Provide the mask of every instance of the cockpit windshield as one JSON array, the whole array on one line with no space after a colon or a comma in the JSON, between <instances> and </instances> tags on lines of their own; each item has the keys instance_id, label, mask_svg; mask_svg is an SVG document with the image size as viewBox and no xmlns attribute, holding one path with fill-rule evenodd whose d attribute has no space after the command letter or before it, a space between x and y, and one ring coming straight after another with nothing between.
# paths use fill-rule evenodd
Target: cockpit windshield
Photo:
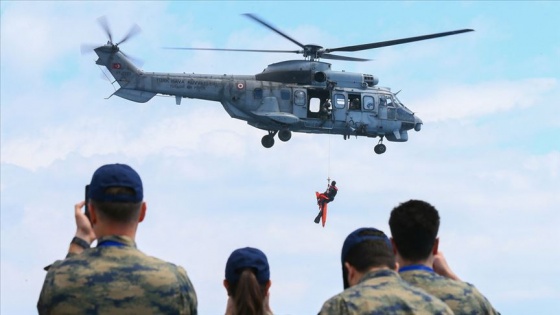
<instances>
[{"instance_id":1,"label":"cockpit windshield","mask_svg":"<svg viewBox=\"0 0 560 315\"><path fill-rule=\"evenodd\" d=\"M393 95L393 96L395 103L397 107L403 107L407 109L409 109L398 99L396 94Z\"/></svg>"}]
</instances>

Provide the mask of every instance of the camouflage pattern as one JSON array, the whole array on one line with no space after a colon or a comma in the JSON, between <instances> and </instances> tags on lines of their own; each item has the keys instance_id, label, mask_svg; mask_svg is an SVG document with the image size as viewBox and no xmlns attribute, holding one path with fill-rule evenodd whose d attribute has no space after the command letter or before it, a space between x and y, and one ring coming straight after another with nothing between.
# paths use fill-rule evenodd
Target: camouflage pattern
<instances>
[{"instance_id":1,"label":"camouflage pattern","mask_svg":"<svg viewBox=\"0 0 560 315\"><path fill-rule=\"evenodd\" d=\"M349 288L325 302L318 315L344 315L346 314L357 315L395 314L394 315L417 314L433 315L440 314L453 314L450 308L440 300L427 293L421 289L414 287L402 280L396 272L388 269L384 269L366 273L359 282L359 283Z\"/></svg>"},{"instance_id":2,"label":"camouflage pattern","mask_svg":"<svg viewBox=\"0 0 560 315\"><path fill-rule=\"evenodd\" d=\"M137 249L135 243L132 239L121 236L109 236L98 239L98 244L107 241L118 242L124 246L99 246L95 248L87 249L82 253L54 263L48 270L37 306L39 314L182 314L197 315L197 298L192 284L183 268L156 258L148 256Z\"/></svg>"},{"instance_id":3,"label":"camouflage pattern","mask_svg":"<svg viewBox=\"0 0 560 315\"><path fill-rule=\"evenodd\" d=\"M422 289L444 301L453 311L457 315L464 315L471 314L482 315L487 314L491 315L495 314L499 314L492 306L488 300L471 284L447 278L427 270L407 270L399 273L402 278L409 283Z\"/></svg>"}]
</instances>

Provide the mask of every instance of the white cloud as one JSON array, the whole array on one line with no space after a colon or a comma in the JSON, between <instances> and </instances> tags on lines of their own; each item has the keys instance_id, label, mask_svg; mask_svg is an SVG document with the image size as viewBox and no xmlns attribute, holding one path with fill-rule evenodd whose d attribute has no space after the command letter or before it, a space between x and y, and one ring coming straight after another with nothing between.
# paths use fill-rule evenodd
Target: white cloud
<instances>
[{"instance_id":1,"label":"white cloud","mask_svg":"<svg viewBox=\"0 0 560 315\"><path fill-rule=\"evenodd\" d=\"M532 106L546 102L545 94L558 89L558 80L551 78L517 80L515 81L506 81L484 82L471 85L451 86L442 85L429 93L429 98L420 99L415 102L414 110L420 113L425 122L442 121L453 119L462 119L475 118L485 115L502 112L518 107L522 108Z\"/></svg>"},{"instance_id":2,"label":"white cloud","mask_svg":"<svg viewBox=\"0 0 560 315\"><path fill-rule=\"evenodd\" d=\"M98 75L93 56L81 57L77 51L82 42L102 43L107 40L94 19L106 14L117 40L136 22L144 29L142 34L122 47L126 52L146 60L150 71L244 74L259 72L269 63L301 57L267 54L175 53L159 50L162 45L219 46L217 36L227 48L272 49L298 49L288 41L236 15L236 22L217 20L206 3L203 12L189 9L201 4L188 3L189 11L169 12L170 3L116 3L2 2L2 100L1 183L2 313L33 313L44 274L41 267L63 256L73 232L72 205L83 196L83 187L99 164L119 162L131 164L141 173L146 190L149 217L141 224L137 242L143 251L185 266L199 293L201 314L223 312L226 298L222 283L225 260L234 248L251 245L263 248L269 257L273 274L272 305L277 313L316 313L325 299L341 290L339 254L344 236L359 226L374 226L386 230L389 210L399 202L415 197L433 202L442 214L442 246L455 271L481 289L503 313L520 312L515 301L523 295L532 312L544 313L554 302L560 288L549 281L560 272L555 266L527 268L527 258L542 262L558 261L558 218L560 153L553 143L559 127L557 119L558 79L532 73L511 77L482 75L498 61L486 56L487 41L506 38L508 27L493 28L505 22L491 15L474 18L476 34L355 55L377 59L363 64L333 63L333 68L378 74L383 82L395 82L404 89L401 98L426 122L422 132L412 132L408 143L385 142L389 150L381 157L372 152L377 139L343 139L338 136L295 134L287 144L279 141L270 149L261 148L260 139L264 133L228 116L219 103L189 100L176 107L173 98L156 98L143 105L116 98L102 99L113 91ZM297 40L333 47L389 39L385 29L391 14L358 31L324 28L326 16L295 12L283 21L270 21ZM313 194L325 187L327 175L339 181L340 193L330 208L326 228L311 223L317 211ZM497 68L521 65L504 56ZM253 12L259 8L240 2L237 11ZM556 60L558 47L546 54L537 60ZM339 7L340 15L369 15L358 12ZM269 2L263 6L275 13L282 8ZM419 34L434 27L417 22ZM316 5L302 3L300 9L320 10ZM407 36L408 28L388 31ZM537 295L523 291L529 285ZM529 44L521 42L512 51Z\"/></svg>"}]
</instances>

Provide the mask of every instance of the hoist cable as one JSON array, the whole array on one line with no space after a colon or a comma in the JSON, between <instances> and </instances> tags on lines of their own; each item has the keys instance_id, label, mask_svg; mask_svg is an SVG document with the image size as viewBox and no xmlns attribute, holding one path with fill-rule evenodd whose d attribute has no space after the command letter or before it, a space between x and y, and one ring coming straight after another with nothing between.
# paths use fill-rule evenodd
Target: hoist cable
<instances>
[{"instance_id":1,"label":"hoist cable","mask_svg":"<svg viewBox=\"0 0 560 315\"><path fill-rule=\"evenodd\" d=\"M327 188L330 184L330 172L331 154L331 136L329 133L328 138L328 167L327 171L328 175L327 180Z\"/></svg>"}]
</instances>

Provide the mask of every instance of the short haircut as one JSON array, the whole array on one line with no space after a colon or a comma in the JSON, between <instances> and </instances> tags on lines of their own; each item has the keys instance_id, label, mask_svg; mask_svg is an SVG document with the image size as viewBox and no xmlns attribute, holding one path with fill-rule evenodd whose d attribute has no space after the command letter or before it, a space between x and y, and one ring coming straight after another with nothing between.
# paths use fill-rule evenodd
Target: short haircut
<instances>
[{"instance_id":1,"label":"short haircut","mask_svg":"<svg viewBox=\"0 0 560 315\"><path fill-rule=\"evenodd\" d=\"M379 239L367 239L357 244L350 248L344 260L354 267L358 272L364 272L375 267L387 267L391 269L395 269L395 258L391 248L382 238L387 236L381 231L368 229L359 232L359 236L370 236L379 237Z\"/></svg>"},{"instance_id":2,"label":"short haircut","mask_svg":"<svg viewBox=\"0 0 560 315\"><path fill-rule=\"evenodd\" d=\"M124 202L102 201L97 201L92 199L91 201L101 216L109 219L112 221L122 223L129 223L137 220L142 202ZM109 187L103 192L108 195L125 195L127 194L134 195L135 193L133 189L126 187Z\"/></svg>"},{"instance_id":3,"label":"short haircut","mask_svg":"<svg viewBox=\"0 0 560 315\"><path fill-rule=\"evenodd\" d=\"M393 209L390 216L389 223L391 233L399 254L405 259L414 262L420 261L429 257L436 240L439 228L440 220L439 214L435 207L425 201L417 200L411 200L402 203Z\"/></svg>"}]
</instances>

